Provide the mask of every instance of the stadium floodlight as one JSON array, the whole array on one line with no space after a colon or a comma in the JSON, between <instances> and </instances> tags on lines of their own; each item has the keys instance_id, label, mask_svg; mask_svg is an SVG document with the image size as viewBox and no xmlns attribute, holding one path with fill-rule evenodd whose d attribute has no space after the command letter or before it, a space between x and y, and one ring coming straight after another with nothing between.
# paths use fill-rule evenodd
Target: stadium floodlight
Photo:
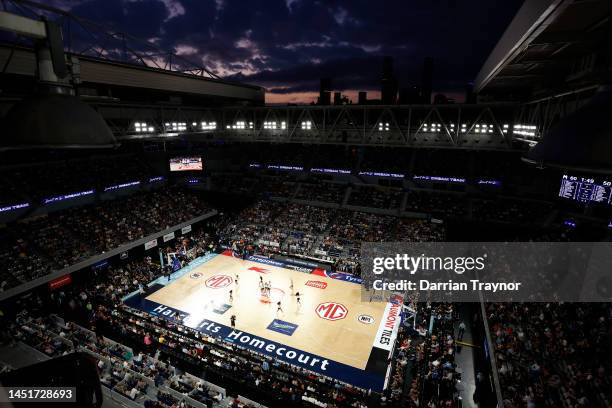
<instances>
[{"instance_id":1,"label":"stadium floodlight","mask_svg":"<svg viewBox=\"0 0 612 408\"><path fill-rule=\"evenodd\" d=\"M147 132L147 131L149 128L148 124L145 122L135 122L134 125L134 130L137 132Z\"/></svg>"},{"instance_id":2,"label":"stadium floodlight","mask_svg":"<svg viewBox=\"0 0 612 408\"><path fill-rule=\"evenodd\" d=\"M215 130L216 128L216 122L210 122L203 121L200 125L202 130Z\"/></svg>"}]
</instances>

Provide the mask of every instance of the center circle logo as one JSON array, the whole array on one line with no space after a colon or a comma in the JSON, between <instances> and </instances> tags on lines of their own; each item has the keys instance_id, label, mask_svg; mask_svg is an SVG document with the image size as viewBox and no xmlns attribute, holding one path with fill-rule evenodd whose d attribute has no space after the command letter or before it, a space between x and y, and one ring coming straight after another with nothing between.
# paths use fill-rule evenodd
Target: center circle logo
<instances>
[{"instance_id":1,"label":"center circle logo","mask_svg":"<svg viewBox=\"0 0 612 408\"><path fill-rule=\"evenodd\" d=\"M205 286L209 288L216 289L224 288L232 284L233 283L233 279L229 276L225 275L214 275L206 280L205 282Z\"/></svg>"},{"instance_id":2,"label":"center circle logo","mask_svg":"<svg viewBox=\"0 0 612 408\"><path fill-rule=\"evenodd\" d=\"M191 280L192 279L198 279L202 277L203 276L202 273L196 272L192 273L190 275Z\"/></svg>"},{"instance_id":3,"label":"center circle logo","mask_svg":"<svg viewBox=\"0 0 612 408\"><path fill-rule=\"evenodd\" d=\"M375 320L373 317L365 314L361 314L363 315L359 315L357 319L360 323L367 324L373 324Z\"/></svg>"},{"instance_id":4,"label":"center circle logo","mask_svg":"<svg viewBox=\"0 0 612 408\"><path fill-rule=\"evenodd\" d=\"M343 305L339 303L333 302L326 302L318 305L315 311L320 318L327 320L334 321L339 320L345 318L348 313L348 309Z\"/></svg>"}]
</instances>

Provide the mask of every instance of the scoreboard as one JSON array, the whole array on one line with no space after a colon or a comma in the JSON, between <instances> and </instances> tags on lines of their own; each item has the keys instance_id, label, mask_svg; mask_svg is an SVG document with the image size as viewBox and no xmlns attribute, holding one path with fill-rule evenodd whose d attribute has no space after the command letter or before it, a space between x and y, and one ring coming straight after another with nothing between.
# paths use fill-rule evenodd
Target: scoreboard
<instances>
[{"instance_id":1,"label":"scoreboard","mask_svg":"<svg viewBox=\"0 0 612 408\"><path fill-rule=\"evenodd\" d=\"M596 202L597 203L612 205L612 181L606 180L596 180L592 178L566 175L562 175L561 184L559 192L559 196L563 198L573 200L582 203Z\"/></svg>"}]
</instances>

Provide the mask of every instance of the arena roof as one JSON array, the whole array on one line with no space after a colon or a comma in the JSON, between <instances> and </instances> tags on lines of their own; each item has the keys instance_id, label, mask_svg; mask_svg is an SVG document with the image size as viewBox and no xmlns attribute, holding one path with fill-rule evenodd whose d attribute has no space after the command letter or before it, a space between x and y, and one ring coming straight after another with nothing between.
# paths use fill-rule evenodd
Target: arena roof
<instances>
[{"instance_id":1,"label":"arena roof","mask_svg":"<svg viewBox=\"0 0 612 408\"><path fill-rule=\"evenodd\" d=\"M85 84L99 84L132 88L143 88L175 93L181 93L197 95L221 97L263 104L264 100L265 90L261 87L174 71L95 58L88 56L78 56L80 67L80 80ZM4 73L34 77L36 67L33 49L8 45L0 45L0 66L4 67Z\"/></svg>"},{"instance_id":2,"label":"arena roof","mask_svg":"<svg viewBox=\"0 0 612 408\"><path fill-rule=\"evenodd\" d=\"M506 99L523 99L538 96L547 96L551 94L598 84L601 79L594 75L597 51L602 47L607 47L605 30L609 30L612 2L608 0L526 0L482 67L476 79L474 89L480 94L500 96Z\"/></svg>"}]
</instances>

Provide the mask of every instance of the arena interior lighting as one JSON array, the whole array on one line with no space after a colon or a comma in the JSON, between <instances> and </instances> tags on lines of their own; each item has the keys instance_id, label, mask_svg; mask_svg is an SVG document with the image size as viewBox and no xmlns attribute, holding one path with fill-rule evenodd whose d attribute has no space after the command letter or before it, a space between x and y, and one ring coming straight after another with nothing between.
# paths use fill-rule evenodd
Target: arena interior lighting
<instances>
[{"instance_id":1,"label":"arena interior lighting","mask_svg":"<svg viewBox=\"0 0 612 408\"><path fill-rule=\"evenodd\" d=\"M203 121L200 125L201 130L216 130L217 126L216 122L214 121L209 122Z\"/></svg>"},{"instance_id":2,"label":"arena interior lighting","mask_svg":"<svg viewBox=\"0 0 612 408\"><path fill-rule=\"evenodd\" d=\"M147 123L148 122L135 122L134 125L134 130L138 133L151 133L155 131L155 128Z\"/></svg>"},{"instance_id":3,"label":"arena interior lighting","mask_svg":"<svg viewBox=\"0 0 612 408\"><path fill-rule=\"evenodd\" d=\"M182 132L187 131L187 123L185 122L166 122L165 125L165 130L167 131L178 132Z\"/></svg>"},{"instance_id":4,"label":"arena interior lighting","mask_svg":"<svg viewBox=\"0 0 612 408\"><path fill-rule=\"evenodd\" d=\"M226 126L227 129L239 130L243 130L247 129L247 126L246 121L238 121L234 123L236 124ZM252 128L249 123L249 128L253 129Z\"/></svg>"},{"instance_id":5,"label":"arena interior lighting","mask_svg":"<svg viewBox=\"0 0 612 408\"><path fill-rule=\"evenodd\" d=\"M379 122L378 125L378 131L388 131L390 130L389 123L390 122Z\"/></svg>"},{"instance_id":6,"label":"arena interior lighting","mask_svg":"<svg viewBox=\"0 0 612 408\"><path fill-rule=\"evenodd\" d=\"M424 132L429 132L433 133L440 132L441 130L441 124L437 123L432 123L428 125L429 124L425 123L422 130Z\"/></svg>"}]
</instances>

